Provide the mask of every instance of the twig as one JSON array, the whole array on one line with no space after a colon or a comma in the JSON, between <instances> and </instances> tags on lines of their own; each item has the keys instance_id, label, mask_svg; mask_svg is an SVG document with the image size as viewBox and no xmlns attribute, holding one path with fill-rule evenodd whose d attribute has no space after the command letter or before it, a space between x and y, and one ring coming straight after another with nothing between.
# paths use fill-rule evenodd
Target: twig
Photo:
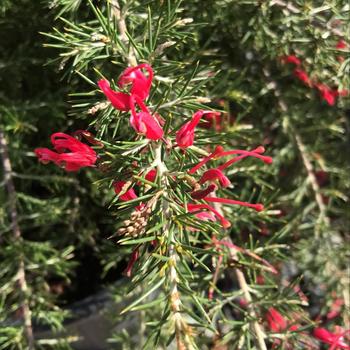
<instances>
[{"instance_id":1,"label":"twig","mask_svg":"<svg viewBox=\"0 0 350 350\"><path fill-rule=\"evenodd\" d=\"M8 204L14 240L17 241L21 241L22 239L20 228L18 222L18 215L16 205L16 193L12 176L12 169L8 151L7 142L4 133L0 129L0 151L4 173L4 180L8 195ZM31 317L31 311L27 300L28 288L27 286L25 268L23 258L21 253L18 262L19 264L16 278L20 294L20 302L21 304L20 309L24 327L24 332L29 350L34 350L34 340Z\"/></svg>"},{"instance_id":2,"label":"twig","mask_svg":"<svg viewBox=\"0 0 350 350\"><path fill-rule=\"evenodd\" d=\"M250 293L249 288L244 275L240 269L236 267L234 269L237 279L239 285L244 297L248 304L247 311L248 309L248 314L251 320L250 325L252 331L254 335L254 341L256 345L259 350L267 350L265 342L265 335L263 331L261 326L258 321L256 312L254 308L253 300ZM237 253L236 249L229 248L231 259L235 261L238 260ZM214 203L214 207L218 212L222 213L221 204L219 203ZM233 245L232 239L228 237L226 241ZM215 196L215 190L211 195Z\"/></svg>"},{"instance_id":3,"label":"twig","mask_svg":"<svg viewBox=\"0 0 350 350\"><path fill-rule=\"evenodd\" d=\"M330 221L327 215L327 208L324 203L322 198L321 191L316 178L314 169L306 147L302 140L300 135L291 124L290 118L286 118L286 125L289 130L293 136L308 176L308 180L312 188L315 195L315 200L319 209L319 216L317 225L315 231L316 237L320 236L319 235L319 229L322 223L329 227ZM288 110L287 104L286 104L281 95L281 91L279 90L277 82L272 80L269 70L264 69L264 73L266 77L270 82L270 86L273 88L276 99L277 97L277 102L281 110L286 114Z\"/></svg>"},{"instance_id":4,"label":"twig","mask_svg":"<svg viewBox=\"0 0 350 350\"><path fill-rule=\"evenodd\" d=\"M173 314L173 318L175 326L175 336L178 350L193 350L194 348L192 344L191 333L191 329L183 318L181 312L181 301L177 286L178 282L178 277L176 269L177 259L177 255L175 247L173 243L173 235L169 225L171 213L170 212L169 202L163 197L163 214L166 220L163 230L165 237L170 235L169 240L171 242L169 246L169 272L170 294L170 303ZM162 144L159 142L155 148L155 159L153 165L157 167L158 175L163 184L163 188L167 188L166 180L164 176L168 169L162 160L161 153Z\"/></svg>"},{"instance_id":5,"label":"twig","mask_svg":"<svg viewBox=\"0 0 350 350\"><path fill-rule=\"evenodd\" d=\"M238 283L245 299L248 303L247 308L249 316L251 319L251 328L255 336L256 347L260 350L267 350L265 342L265 335L260 324L259 324L256 312L254 306L253 300L250 293L248 284L247 283L243 272L239 268L235 267L234 271L236 275ZM234 261L237 260L237 250L230 248L230 253L231 257ZM231 238L228 238L228 242L232 244Z\"/></svg>"},{"instance_id":6,"label":"twig","mask_svg":"<svg viewBox=\"0 0 350 350\"><path fill-rule=\"evenodd\" d=\"M111 3L114 16L117 22L121 40L122 42L129 46L130 44L127 34L127 29L125 21L125 15L122 13L120 5L118 0L111 0L110 3ZM129 53L127 57L128 64L131 66L136 66L137 62L134 48L130 45L129 52Z\"/></svg>"}]
</instances>

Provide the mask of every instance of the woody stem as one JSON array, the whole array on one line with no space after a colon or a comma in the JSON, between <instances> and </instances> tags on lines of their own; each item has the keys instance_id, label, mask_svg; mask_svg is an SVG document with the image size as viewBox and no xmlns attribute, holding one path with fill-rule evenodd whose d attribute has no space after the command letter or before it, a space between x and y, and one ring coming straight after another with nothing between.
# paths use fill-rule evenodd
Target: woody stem
<instances>
[{"instance_id":1,"label":"woody stem","mask_svg":"<svg viewBox=\"0 0 350 350\"><path fill-rule=\"evenodd\" d=\"M7 141L4 134L0 129L0 152L4 173L4 181L8 195L8 205L14 240L18 242L22 240L21 231L18 222L18 215L16 203L16 192L12 175L12 169L8 151ZM24 332L27 342L28 350L34 350L34 339L32 326L31 313L27 297L28 295L28 289L24 262L22 254L21 252L18 258L18 268L16 277L20 295L20 309L24 328Z\"/></svg>"},{"instance_id":2,"label":"woody stem","mask_svg":"<svg viewBox=\"0 0 350 350\"><path fill-rule=\"evenodd\" d=\"M128 37L126 33L127 33L127 29L125 19L125 14L123 14L119 3L119 0L111 0L110 2L112 6L113 14L116 20L121 40L126 46L130 45ZM130 47L129 50L128 55L126 58L130 66L136 66L137 64L136 56L135 55L135 51L133 47Z\"/></svg>"},{"instance_id":3,"label":"woody stem","mask_svg":"<svg viewBox=\"0 0 350 350\"><path fill-rule=\"evenodd\" d=\"M178 259L176 249L173 242L174 240L173 231L170 227L170 222L171 212L168 200L163 196L162 206L165 223L163 230L164 237L167 237L170 244L168 249L169 263L169 279L170 291L169 296L171 309L173 314L173 319L175 327L175 335L177 347L178 350L194 350L189 332L189 327L181 314L181 302L178 287L178 277L176 269L177 259ZM162 143L158 142L154 149L155 155L155 159L153 164L157 167L157 172L163 187L165 196L166 194L167 182L165 174L168 170L162 159Z\"/></svg>"}]
</instances>

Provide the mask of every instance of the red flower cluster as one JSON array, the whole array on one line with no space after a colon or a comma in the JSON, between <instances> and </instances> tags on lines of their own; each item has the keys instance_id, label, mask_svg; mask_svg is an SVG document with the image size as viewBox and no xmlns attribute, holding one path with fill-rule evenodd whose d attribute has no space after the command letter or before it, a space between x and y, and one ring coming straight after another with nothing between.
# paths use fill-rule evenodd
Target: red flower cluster
<instances>
[{"instance_id":1,"label":"red flower cluster","mask_svg":"<svg viewBox=\"0 0 350 350\"><path fill-rule=\"evenodd\" d=\"M73 137L62 132L58 132L51 135L51 142L55 150L55 152L47 148L39 148L35 149L35 153L41 162L45 164L49 163L51 161L60 167L64 167L66 171L76 171L83 167L91 167L95 164L97 157L96 152L90 147ZM92 137L90 133L86 132L91 137Z\"/></svg>"},{"instance_id":2,"label":"red flower cluster","mask_svg":"<svg viewBox=\"0 0 350 350\"><path fill-rule=\"evenodd\" d=\"M110 83L104 79L98 81L98 85L115 109L126 112L131 111L130 123L136 132L151 140L160 140L163 136L162 121L160 117L156 115L152 115L144 102L148 98L153 78L153 71L150 65L146 64L141 64L135 67L128 67L121 75L117 84L120 89L126 89L129 85L129 93L121 91L115 91L110 88ZM145 74L143 70L147 70L147 75Z\"/></svg>"},{"instance_id":3,"label":"red flower cluster","mask_svg":"<svg viewBox=\"0 0 350 350\"><path fill-rule=\"evenodd\" d=\"M346 344L344 340L344 336L349 333L350 333L350 330L345 331L341 333L333 333L324 328L315 328L313 332L313 336L320 341L330 345L332 346L328 349L331 350L343 349L350 350L350 345Z\"/></svg>"},{"instance_id":4,"label":"red flower cluster","mask_svg":"<svg viewBox=\"0 0 350 350\"><path fill-rule=\"evenodd\" d=\"M301 68L302 63L300 59L294 55L290 55L281 57L281 61L286 64L288 63L296 66L293 72L294 76L301 81L306 85L311 88L316 88L319 92L322 98L322 99L326 101L328 105L332 106L335 104L337 97L343 96L347 96L349 92L348 90L343 90L333 89L326 85L312 80L304 69ZM338 50L346 47L346 43L342 40L338 42L337 46Z\"/></svg>"},{"instance_id":5,"label":"red flower cluster","mask_svg":"<svg viewBox=\"0 0 350 350\"><path fill-rule=\"evenodd\" d=\"M189 212L194 212L201 209L196 215L199 219L215 221L217 217L224 228L230 227L230 223L216 210L207 203L219 203L244 206L254 209L261 212L264 208L262 204L254 204L231 199L215 197L211 196L218 188L218 186L224 188L230 186L231 184L230 180L224 175L223 170L240 160L247 157L254 157L260 159L267 164L272 164L272 158L261 154L265 151L264 147L260 146L252 151L238 150L224 151L223 147L217 146L211 154L204 158L196 165L189 170L189 174L193 174L212 159L219 159L228 156L234 155L235 156L218 167L206 170L202 175L198 183L200 186L209 183L207 187L200 189L195 189L191 194L192 199L197 200L204 200L207 204L189 204L187 208ZM207 213L202 210L208 210L211 213Z\"/></svg>"}]
</instances>

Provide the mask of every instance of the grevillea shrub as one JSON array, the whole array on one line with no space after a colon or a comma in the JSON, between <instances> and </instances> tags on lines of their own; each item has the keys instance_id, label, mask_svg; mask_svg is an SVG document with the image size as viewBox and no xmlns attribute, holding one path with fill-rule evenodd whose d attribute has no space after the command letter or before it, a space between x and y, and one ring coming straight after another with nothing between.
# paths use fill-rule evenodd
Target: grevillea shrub
<instances>
[{"instance_id":1,"label":"grevillea shrub","mask_svg":"<svg viewBox=\"0 0 350 350\"><path fill-rule=\"evenodd\" d=\"M297 49L283 37L283 49L277 41L263 42L276 29L263 21L271 16L271 23L285 23L284 15L276 11L276 5L293 12L300 7L278 1L263 3L254 1L242 4L231 1L213 1L203 8L203 1L111 1L105 2L57 0L52 5L63 20L52 33L46 34L49 46L59 50L60 63L70 94L70 106L67 124L51 130L51 139L38 138L32 154L36 156L43 172L54 171L75 180L83 176L91 182L81 191L93 207L98 200L105 208L106 217L96 220L101 227L108 220L108 235L99 239L89 230L75 233L80 240L92 241L93 248L100 251L100 261L105 273L114 269L123 273L116 276L117 287L111 289L117 304L109 305L108 310L117 324L132 320L123 331L109 335L111 347L127 349L322 349L323 344L333 349L348 349L349 332L343 314L349 301L334 288L330 305L319 303L325 310L312 314L313 295L308 288L317 280L323 293L329 292L328 284L315 273L315 265L306 261L313 254L305 245L305 231L312 227L315 243L324 240L331 223L325 204L320 204L320 186L327 184L327 174L315 171L298 129L308 124L288 115L288 104L306 95L309 102L300 102L304 109L308 103L324 103L328 109L345 102L349 91L338 79L331 84L323 72L314 71L306 49ZM36 323L36 314L24 289L30 271L22 277L22 303L19 318L24 324L23 339L30 349L51 343L33 337L32 319ZM347 43L339 38L333 45L336 64L347 62L341 55ZM308 178L291 162L297 149ZM299 195L299 205L294 205L292 187L299 186L305 191ZM304 195L310 183L317 202ZM338 263L328 265L326 271L342 272ZM20 255L22 271L26 272L26 252ZM313 8L315 14L333 9ZM300 107L291 105L293 112Z\"/></svg>"}]
</instances>

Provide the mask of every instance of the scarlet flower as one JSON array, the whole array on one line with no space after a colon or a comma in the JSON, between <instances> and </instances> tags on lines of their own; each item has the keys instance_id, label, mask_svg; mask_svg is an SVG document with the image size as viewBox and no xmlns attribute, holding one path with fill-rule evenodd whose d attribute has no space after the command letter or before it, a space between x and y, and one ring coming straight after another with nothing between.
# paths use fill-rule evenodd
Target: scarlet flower
<instances>
[{"instance_id":1,"label":"scarlet flower","mask_svg":"<svg viewBox=\"0 0 350 350\"><path fill-rule=\"evenodd\" d=\"M259 212L264 210L264 208L263 204L257 203L259 204L254 204L246 202L239 201L230 199L213 197L205 197L204 200L208 202L217 203L221 203L234 205L238 205L251 208Z\"/></svg>"},{"instance_id":2,"label":"scarlet flower","mask_svg":"<svg viewBox=\"0 0 350 350\"><path fill-rule=\"evenodd\" d=\"M157 170L155 169L151 169L145 176L145 178L147 181L154 182L157 176Z\"/></svg>"},{"instance_id":3,"label":"scarlet flower","mask_svg":"<svg viewBox=\"0 0 350 350\"><path fill-rule=\"evenodd\" d=\"M315 328L313 332L313 336L320 341L331 345L330 349L328 350L334 350L339 348L341 349L345 349L349 350L350 346L345 343L343 338L345 334L350 332L350 330L348 330L339 334L333 333L324 328Z\"/></svg>"},{"instance_id":4,"label":"scarlet flower","mask_svg":"<svg viewBox=\"0 0 350 350\"><path fill-rule=\"evenodd\" d=\"M91 167L95 164L97 157L96 152L92 148L88 146L71 136L61 132L58 132L51 135L51 142L56 152L53 151L47 148L39 148L35 149L35 153L39 159L42 163L46 164L51 161L57 165L65 168L66 171L76 171L83 167ZM68 150L69 152L63 153Z\"/></svg>"},{"instance_id":5,"label":"scarlet flower","mask_svg":"<svg viewBox=\"0 0 350 350\"><path fill-rule=\"evenodd\" d=\"M121 92L116 92L110 88L110 84L106 79L102 79L98 81L98 85L112 105L113 105L113 107L121 111L129 111L131 107L130 102L130 97L128 94Z\"/></svg>"},{"instance_id":6,"label":"scarlet flower","mask_svg":"<svg viewBox=\"0 0 350 350\"><path fill-rule=\"evenodd\" d=\"M286 330L288 325L287 321L286 320L275 308L271 307L268 311L266 315L266 319L268 323L269 329L274 332L282 332Z\"/></svg>"},{"instance_id":7,"label":"scarlet flower","mask_svg":"<svg viewBox=\"0 0 350 350\"><path fill-rule=\"evenodd\" d=\"M220 113L219 112L207 111L200 110L195 113L192 117L191 121L187 122L177 131L176 136L176 140L177 144L180 148L184 149L192 145L193 145L194 139L194 130L197 125L202 117L207 114L211 114L215 113L220 115Z\"/></svg>"},{"instance_id":8,"label":"scarlet flower","mask_svg":"<svg viewBox=\"0 0 350 350\"><path fill-rule=\"evenodd\" d=\"M199 184L203 184L208 181L212 181L219 180L220 185L223 187L227 187L231 185L231 183L229 179L224 175L220 169L209 169L204 173L199 181Z\"/></svg>"},{"instance_id":9,"label":"scarlet flower","mask_svg":"<svg viewBox=\"0 0 350 350\"><path fill-rule=\"evenodd\" d=\"M130 259L126 268L123 273L125 275L128 277L131 277L132 269L137 260L138 260L139 256L139 248L136 248L132 253Z\"/></svg>"},{"instance_id":10,"label":"scarlet flower","mask_svg":"<svg viewBox=\"0 0 350 350\"><path fill-rule=\"evenodd\" d=\"M206 129L210 129L215 127L216 132L221 130L221 114L217 112L214 112L206 114L202 117L202 121L197 125Z\"/></svg>"},{"instance_id":11,"label":"scarlet flower","mask_svg":"<svg viewBox=\"0 0 350 350\"><path fill-rule=\"evenodd\" d=\"M148 97L153 77L153 71L151 67L147 64L141 64L135 67L130 67L125 70L121 75L118 82L118 86L123 89L126 85L131 84L130 93L120 92L115 91L110 88L110 83L105 79L98 81L98 85L108 99L116 109L123 111L129 111L131 108L131 96L136 97L143 101ZM142 71L142 69L146 69L148 73L147 77Z\"/></svg>"},{"instance_id":12,"label":"scarlet flower","mask_svg":"<svg viewBox=\"0 0 350 350\"><path fill-rule=\"evenodd\" d=\"M210 184L207 188L199 190L198 190L191 192L191 197L194 199L199 200L204 198L210 194L210 193L214 192L217 188L215 184Z\"/></svg>"},{"instance_id":13,"label":"scarlet flower","mask_svg":"<svg viewBox=\"0 0 350 350\"><path fill-rule=\"evenodd\" d=\"M323 84L316 84L316 88L318 89L320 93L322 98L328 103L328 105L332 106L335 104L336 98L339 94L339 92L328 87L327 85Z\"/></svg>"},{"instance_id":14,"label":"scarlet flower","mask_svg":"<svg viewBox=\"0 0 350 350\"><path fill-rule=\"evenodd\" d=\"M204 158L195 166L189 170L189 174L191 174L195 173L198 169L204 165L211 159L216 158L224 151L223 147L219 145L220 146L216 146L215 150L208 156Z\"/></svg>"},{"instance_id":15,"label":"scarlet flower","mask_svg":"<svg viewBox=\"0 0 350 350\"><path fill-rule=\"evenodd\" d=\"M297 68L294 71L294 76L304 83L310 87L312 86L312 83L308 75L304 70Z\"/></svg>"},{"instance_id":16,"label":"scarlet flower","mask_svg":"<svg viewBox=\"0 0 350 350\"><path fill-rule=\"evenodd\" d=\"M340 39L337 43L336 46L337 49L343 49L347 48L347 44L344 40Z\"/></svg>"},{"instance_id":17,"label":"scarlet flower","mask_svg":"<svg viewBox=\"0 0 350 350\"><path fill-rule=\"evenodd\" d=\"M138 198L133 188L130 188L121 195L120 194L119 198L124 201L129 201ZM127 185L128 184L124 181L116 181L112 183L114 184L113 185L115 193L118 195L125 190L126 190L125 185Z\"/></svg>"},{"instance_id":18,"label":"scarlet flower","mask_svg":"<svg viewBox=\"0 0 350 350\"><path fill-rule=\"evenodd\" d=\"M297 65L295 66L299 66L301 65L301 61L297 56L293 55L289 55L281 57L281 61L284 63L289 63Z\"/></svg>"},{"instance_id":19,"label":"scarlet flower","mask_svg":"<svg viewBox=\"0 0 350 350\"><path fill-rule=\"evenodd\" d=\"M130 93L132 96L136 96L142 100L145 100L149 95L150 90L153 78L153 71L150 65L146 64L141 64L135 67L130 67L125 70L121 75L118 82L118 86L123 89L126 85L131 84ZM146 69L148 73L148 77L143 73L142 69Z\"/></svg>"},{"instance_id":20,"label":"scarlet flower","mask_svg":"<svg viewBox=\"0 0 350 350\"><path fill-rule=\"evenodd\" d=\"M141 99L135 97L137 104L141 109L141 112L136 112L134 100L132 96L131 101L131 112L130 123L137 133L144 135L151 140L160 140L163 136L163 130L159 123L157 119L151 115L148 109Z\"/></svg>"},{"instance_id":21,"label":"scarlet flower","mask_svg":"<svg viewBox=\"0 0 350 350\"><path fill-rule=\"evenodd\" d=\"M208 220L212 221L216 221L217 217L220 221L221 225L225 228L227 228L231 226L230 222L225 218L216 210L214 208L207 204L187 204L187 210L190 212L195 212L199 211L199 212L195 214L196 217L200 219L205 221ZM204 211L200 211L203 209L208 210L210 213ZM211 215L212 212L215 216Z\"/></svg>"}]
</instances>

